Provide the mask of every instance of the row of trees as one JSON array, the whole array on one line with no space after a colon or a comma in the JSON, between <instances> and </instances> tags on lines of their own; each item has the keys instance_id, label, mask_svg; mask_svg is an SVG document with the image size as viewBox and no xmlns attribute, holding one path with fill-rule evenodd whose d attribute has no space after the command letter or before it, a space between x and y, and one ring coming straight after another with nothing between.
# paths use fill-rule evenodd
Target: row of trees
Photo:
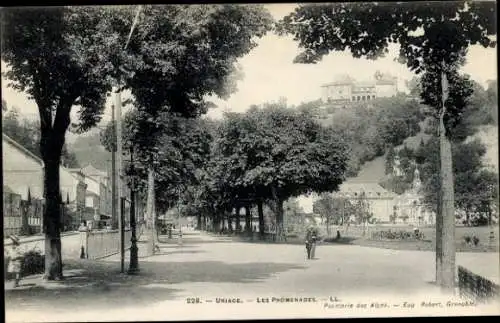
<instances>
[{"instance_id":1,"label":"row of trees","mask_svg":"<svg viewBox=\"0 0 500 323\"><path fill-rule=\"evenodd\" d=\"M218 230L222 220L234 209L257 207L259 213L260 233L264 232L263 206L270 206L275 216L277 240L284 239L284 204L289 198L313 192L334 191L344 179L347 161L347 146L340 135L332 128L323 127L311 116L278 103L253 108L243 114L227 113L222 121L212 121L204 119L188 119L168 113L161 122L163 129L160 137L155 138L155 147L145 145L135 137L142 120L135 111L128 114L125 119L125 146L135 151L134 174L144 194L148 169L155 172L155 202L160 213L182 202L185 213L210 217ZM103 134L103 143L112 150L113 135L111 124ZM157 152L153 158L147 153L150 148Z\"/></svg>"},{"instance_id":2,"label":"row of trees","mask_svg":"<svg viewBox=\"0 0 500 323\"><path fill-rule=\"evenodd\" d=\"M331 225L335 225L348 227L353 222L366 228L366 225L374 220L373 214L370 210L370 204L364 193L362 194L355 199L351 199L344 197L325 193L320 195L313 205L313 209L314 213L319 214L326 226L327 236L331 237Z\"/></svg>"},{"instance_id":3,"label":"row of trees","mask_svg":"<svg viewBox=\"0 0 500 323\"><path fill-rule=\"evenodd\" d=\"M45 250L45 277L50 280L62 278L62 269L59 210L60 205L59 170L66 132L72 123L70 113L74 106L78 109L78 122L73 122L75 131L86 131L100 121L107 97L114 86L118 85L119 90L130 89L140 121L134 134L136 144L149 149L142 154L151 160L149 165L154 165L155 147L163 128L161 122L165 113L177 113L189 117L195 117L205 112L208 106L204 95L214 94L225 97L235 90L236 60L256 46L255 38L262 36L271 28L272 16L260 6L216 5L184 6L180 5L148 6L142 7L142 16L133 34L129 34L136 12L136 6L109 7L10 8L2 11L2 57L8 68L5 74L14 89L27 93L37 103L40 119L40 153L45 165L44 195L47 202L44 214Z\"/></svg>"}]
</instances>

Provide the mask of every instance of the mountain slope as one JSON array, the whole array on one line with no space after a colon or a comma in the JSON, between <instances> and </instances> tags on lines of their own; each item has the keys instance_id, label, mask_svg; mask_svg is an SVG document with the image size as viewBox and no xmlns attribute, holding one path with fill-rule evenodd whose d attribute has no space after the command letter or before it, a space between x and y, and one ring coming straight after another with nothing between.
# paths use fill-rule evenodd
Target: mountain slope
<instances>
[{"instance_id":1,"label":"mountain slope","mask_svg":"<svg viewBox=\"0 0 500 323\"><path fill-rule=\"evenodd\" d=\"M99 132L93 132L87 134L78 136L71 145L71 149L75 154L80 166L84 167L89 164L91 164L95 167L100 170L105 171L109 169L111 165L111 153L105 150L105 148L101 145Z\"/></svg>"}]
</instances>

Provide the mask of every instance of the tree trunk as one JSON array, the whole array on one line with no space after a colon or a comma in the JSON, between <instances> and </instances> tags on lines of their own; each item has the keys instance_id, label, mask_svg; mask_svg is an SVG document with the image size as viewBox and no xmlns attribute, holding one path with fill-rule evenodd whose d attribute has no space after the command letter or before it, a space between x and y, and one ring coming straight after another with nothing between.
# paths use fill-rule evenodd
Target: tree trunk
<instances>
[{"instance_id":1,"label":"tree trunk","mask_svg":"<svg viewBox=\"0 0 500 323\"><path fill-rule=\"evenodd\" d=\"M442 200L440 206L442 211L439 217L442 224L442 236L440 253L436 252L441 267L440 284L445 290L453 291L455 284L455 226L454 203L454 190L452 162L452 156L451 143L447 135L444 123L444 116L446 112L445 104L447 93L447 82L445 73L443 71L442 76L442 112L440 118L440 148L441 170L441 196Z\"/></svg>"},{"instance_id":2,"label":"tree trunk","mask_svg":"<svg viewBox=\"0 0 500 323\"><path fill-rule=\"evenodd\" d=\"M250 207L251 206L247 205L245 207L245 230L247 235L250 236L252 235L252 231L251 216L251 212Z\"/></svg>"},{"instance_id":3,"label":"tree trunk","mask_svg":"<svg viewBox=\"0 0 500 323\"><path fill-rule=\"evenodd\" d=\"M240 210L241 210L240 206L239 205L237 208L236 206L235 214L236 228L236 232L238 235L241 231Z\"/></svg>"},{"instance_id":4,"label":"tree trunk","mask_svg":"<svg viewBox=\"0 0 500 323\"><path fill-rule=\"evenodd\" d=\"M286 234L284 228L284 215L283 204L283 200L279 199L275 200L276 206L276 211L275 209L276 215L275 213L276 219L276 241L280 242L285 241L286 241Z\"/></svg>"},{"instance_id":5,"label":"tree trunk","mask_svg":"<svg viewBox=\"0 0 500 323\"><path fill-rule=\"evenodd\" d=\"M263 207L263 203L260 199L258 202L258 208L259 226L259 236L261 240L264 240L265 234L265 227L264 218Z\"/></svg>"},{"instance_id":6,"label":"tree trunk","mask_svg":"<svg viewBox=\"0 0 500 323\"><path fill-rule=\"evenodd\" d=\"M197 218L197 224L196 228L197 230L201 230L202 229L201 226L201 213L198 213Z\"/></svg>"},{"instance_id":7,"label":"tree trunk","mask_svg":"<svg viewBox=\"0 0 500 323\"><path fill-rule=\"evenodd\" d=\"M147 223L146 227L149 231L148 247L147 249L148 255L154 255L154 249L156 242L155 225L154 202L154 171L150 168L148 171L148 186L147 191L146 214L146 218Z\"/></svg>"},{"instance_id":8,"label":"tree trunk","mask_svg":"<svg viewBox=\"0 0 500 323\"><path fill-rule=\"evenodd\" d=\"M49 280L58 280L63 279L60 230L61 230L61 206L62 200L60 190L60 176L59 169L61 161L62 150L65 139L65 134L70 122L69 114L70 106L63 106L65 99L58 106L54 120L52 120L52 113L46 113L53 108L49 106L43 107L39 105L39 111L45 111L45 113L40 112L41 128L40 150L44 164L44 191L45 205L43 217L43 228L45 235L45 270L44 279Z\"/></svg>"},{"instance_id":9,"label":"tree trunk","mask_svg":"<svg viewBox=\"0 0 500 323\"><path fill-rule=\"evenodd\" d=\"M230 212L228 212L227 215L228 230L231 234L233 231L233 224L232 213Z\"/></svg>"},{"instance_id":10,"label":"tree trunk","mask_svg":"<svg viewBox=\"0 0 500 323\"><path fill-rule=\"evenodd\" d=\"M44 278L48 280L58 280L63 278L62 267L61 242L60 237L60 216L61 208L60 177L59 171L60 163L60 155L58 156L52 151L48 152L49 158L44 158L44 163L45 167L44 178L45 208L43 218L45 237L45 273Z\"/></svg>"},{"instance_id":11,"label":"tree trunk","mask_svg":"<svg viewBox=\"0 0 500 323\"><path fill-rule=\"evenodd\" d=\"M441 186L442 192L441 197L442 197L440 217L441 226L442 224L441 259L442 270L441 285L446 289L453 289L455 285L455 226L454 203L453 180L452 167L451 144L448 138L441 138L441 162L442 182Z\"/></svg>"},{"instance_id":12,"label":"tree trunk","mask_svg":"<svg viewBox=\"0 0 500 323\"><path fill-rule=\"evenodd\" d=\"M331 232L330 227L330 217L329 214L326 218L326 227L327 237L330 238L330 232L331 234L330 230Z\"/></svg>"}]
</instances>

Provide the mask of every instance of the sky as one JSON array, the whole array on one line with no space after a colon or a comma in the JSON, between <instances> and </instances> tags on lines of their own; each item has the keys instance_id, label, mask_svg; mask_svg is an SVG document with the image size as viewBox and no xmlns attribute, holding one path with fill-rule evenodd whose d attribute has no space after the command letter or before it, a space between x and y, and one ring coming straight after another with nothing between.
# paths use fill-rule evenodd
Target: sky
<instances>
[{"instance_id":1,"label":"sky","mask_svg":"<svg viewBox=\"0 0 500 323\"><path fill-rule=\"evenodd\" d=\"M328 55L320 62L316 64L294 64L293 59L299 52L298 44L290 37L279 37L271 32L264 37L258 40L258 46L238 61L244 75L243 79L238 82L237 91L226 100L210 97L210 101L216 104L217 108L209 110L207 116L214 118L220 118L224 111L243 112L253 104L276 101L281 97L287 98L287 103L293 105L318 99L322 96L320 89L322 84L330 82L339 74L348 74L360 81L371 79L377 70L398 77L398 87L400 91L405 91L405 81L411 79L414 75L403 65L395 61L398 51L398 45L391 46L386 57L375 60L359 59L353 58L349 52L335 52ZM462 71L468 74L476 81L485 86L488 80L497 79L497 68L496 49L485 49L479 46L470 47L467 57L467 62ZM32 118L38 118L37 109L35 103L27 98L27 95L6 87L7 83L2 75L2 98L6 100L9 107L16 106L24 116ZM268 4L266 6L276 20L280 19L293 10L297 4ZM111 119L111 107L114 97L110 97L106 105L106 109L103 118L103 124ZM312 207L312 199L301 200L301 205L309 212ZM67 141L72 142L77 135L67 134ZM76 118L77 112L73 108L72 118ZM2 61L1 68L5 71L6 65ZM124 92L123 98L129 96Z\"/></svg>"},{"instance_id":2,"label":"sky","mask_svg":"<svg viewBox=\"0 0 500 323\"><path fill-rule=\"evenodd\" d=\"M238 61L244 75L243 79L237 83L237 91L225 100L210 96L209 100L216 104L217 108L210 110L207 115L214 118L220 118L224 111L243 112L253 104L276 101L281 97L287 98L287 104L295 105L320 98L321 94L320 88L322 84L330 82L339 74L348 74L359 81L371 79L376 71L388 73L398 77L398 87L400 91L405 91L405 81L410 79L414 76L405 66L394 61L398 52L398 45L392 45L386 57L375 60L359 59L353 58L349 52L335 52L328 55L320 62L316 64L294 64L293 59L299 52L298 44L290 37L279 37L273 33L269 33L258 41L258 46ZM463 72L469 74L472 78L485 86L487 81L497 78L496 49L485 49L479 46L470 47L467 59L467 63L463 68ZM38 117L35 103L27 98L26 94L17 92L12 89L6 87L6 81L2 75L2 96L7 102L8 106L16 106L26 117ZM276 20L280 19L293 10L297 4L268 4L266 6ZM106 123L111 117L111 105L113 100L111 96L106 105L106 110L103 119ZM73 118L77 115L76 109L73 109ZM2 71L7 67L2 61ZM128 97L124 92L123 97Z\"/></svg>"}]
</instances>

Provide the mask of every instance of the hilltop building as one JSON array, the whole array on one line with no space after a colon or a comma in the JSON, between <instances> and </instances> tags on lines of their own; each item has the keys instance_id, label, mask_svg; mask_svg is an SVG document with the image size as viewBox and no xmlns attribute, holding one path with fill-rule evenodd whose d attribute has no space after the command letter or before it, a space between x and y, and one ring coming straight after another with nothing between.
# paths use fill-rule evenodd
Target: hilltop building
<instances>
[{"instance_id":1,"label":"hilltop building","mask_svg":"<svg viewBox=\"0 0 500 323\"><path fill-rule=\"evenodd\" d=\"M368 101L378 98L389 97L395 96L398 92L397 82L397 78L390 75L376 72L373 80L359 82L355 80L348 75L339 75L333 82L322 85L322 100L325 104L338 105L347 105L353 102Z\"/></svg>"}]
</instances>

